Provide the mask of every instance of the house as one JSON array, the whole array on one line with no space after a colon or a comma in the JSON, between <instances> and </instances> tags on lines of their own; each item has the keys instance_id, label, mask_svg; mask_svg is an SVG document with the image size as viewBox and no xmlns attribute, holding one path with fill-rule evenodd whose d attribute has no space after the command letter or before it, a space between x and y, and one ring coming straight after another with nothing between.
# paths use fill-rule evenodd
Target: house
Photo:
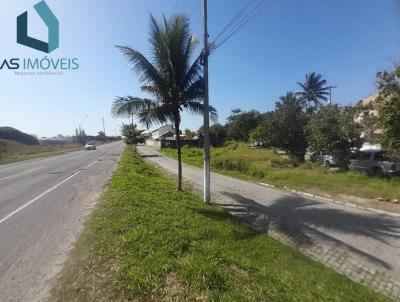
<instances>
[{"instance_id":1,"label":"house","mask_svg":"<svg viewBox=\"0 0 400 302\"><path fill-rule=\"evenodd\" d=\"M146 145L151 147L158 148L162 148L162 141L168 140L165 138L169 138L168 141L170 141L172 137L173 139L174 137L174 129L172 125L165 125L151 132L150 134L146 139Z\"/></svg>"},{"instance_id":2,"label":"house","mask_svg":"<svg viewBox=\"0 0 400 302\"><path fill-rule=\"evenodd\" d=\"M172 125L165 125L151 132L149 136L146 139L146 144L147 146L159 149L164 148L176 148L176 139L175 130ZM187 139L184 134L180 136L182 146L199 147L201 146L201 141L199 138Z\"/></svg>"}]
</instances>

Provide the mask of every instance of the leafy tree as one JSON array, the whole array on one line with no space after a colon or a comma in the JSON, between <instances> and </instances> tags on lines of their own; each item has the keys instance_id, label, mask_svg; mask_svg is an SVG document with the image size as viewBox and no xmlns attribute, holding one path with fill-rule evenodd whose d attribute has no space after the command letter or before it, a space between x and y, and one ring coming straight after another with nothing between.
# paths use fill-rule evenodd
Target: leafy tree
<instances>
[{"instance_id":1,"label":"leafy tree","mask_svg":"<svg viewBox=\"0 0 400 302\"><path fill-rule=\"evenodd\" d=\"M87 136L84 130L84 129L79 126L79 127L75 129L75 136L73 137L73 141L82 145L86 144L87 140Z\"/></svg>"},{"instance_id":2,"label":"leafy tree","mask_svg":"<svg viewBox=\"0 0 400 302\"><path fill-rule=\"evenodd\" d=\"M210 126L210 144L215 147L219 147L223 146L226 140L227 136L227 132L226 127L220 124L217 123ZM203 126L199 128L198 133L203 135L204 131L204 130Z\"/></svg>"},{"instance_id":3,"label":"leafy tree","mask_svg":"<svg viewBox=\"0 0 400 302\"><path fill-rule=\"evenodd\" d=\"M378 94L377 101L379 104L379 113L378 124L382 131L380 136L381 144L383 147L393 152L400 153L400 67L396 67L394 71L390 72L385 71L377 74L377 78Z\"/></svg>"},{"instance_id":4,"label":"leafy tree","mask_svg":"<svg viewBox=\"0 0 400 302\"><path fill-rule=\"evenodd\" d=\"M329 95L327 84L327 80L323 79L321 74L316 74L315 72L311 72L305 76L305 83L298 82L298 84L302 90L296 93L301 103L309 112L313 112L319 109L322 105L322 101L326 102L328 100L327 96Z\"/></svg>"},{"instance_id":5,"label":"leafy tree","mask_svg":"<svg viewBox=\"0 0 400 302\"><path fill-rule=\"evenodd\" d=\"M129 145L135 145L143 141L142 134L145 130L140 130L138 129L136 124L122 124L121 129L121 133L123 137L124 142Z\"/></svg>"},{"instance_id":6,"label":"leafy tree","mask_svg":"<svg viewBox=\"0 0 400 302\"><path fill-rule=\"evenodd\" d=\"M139 121L149 127L154 124L172 122L175 127L178 153L178 190L182 190L182 170L180 133L181 113L184 110L194 113L202 114L204 110L203 102L204 92L204 81L201 75L202 68L200 63L201 57L191 62L191 58L194 53L197 43L195 36L190 34L189 22L187 17L178 14L167 21L164 16L163 22L159 23L151 16L150 36L151 56L149 61L141 52L126 46L118 46L143 84L141 91L149 94L152 98L146 99L135 97L120 97L115 100L112 107L112 112L115 117L129 116L133 114L138 115ZM210 112L215 116L216 110L210 106Z\"/></svg>"},{"instance_id":7,"label":"leafy tree","mask_svg":"<svg viewBox=\"0 0 400 302\"><path fill-rule=\"evenodd\" d=\"M356 119L361 129L363 137L367 142L378 144L379 142L379 133L380 127L378 121L378 116L370 113L377 110L376 105L373 101L368 104L363 104L362 99L354 106Z\"/></svg>"},{"instance_id":8,"label":"leafy tree","mask_svg":"<svg viewBox=\"0 0 400 302\"><path fill-rule=\"evenodd\" d=\"M185 129L184 132L185 137L189 139L194 138L196 135L197 134L189 129Z\"/></svg>"},{"instance_id":9,"label":"leafy tree","mask_svg":"<svg viewBox=\"0 0 400 302\"><path fill-rule=\"evenodd\" d=\"M267 130L265 126L266 125L262 125L258 126L250 132L249 139L250 143L258 145L264 145L265 142L267 137Z\"/></svg>"},{"instance_id":10,"label":"leafy tree","mask_svg":"<svg viewBox=\"0 0 400 302\"><path fill-rule=\"evenodd\" d=\"M362 146L361 131L361 127L354 119L356 109L349 107L342 108L336 105L334 106L328 106L323 108L312 117L307 127L308 140L311 152L320 152L324 151L333 155L338 161L339 166L342 170L346 170L348 166L348 162L352 149L358 149Z\"/></svg>"},{"instance_id":11,"label":"leafy tree","mask_svg":"<svg viewBox=\"0 0 400 302\"><path fill-rule=\"evenodd\" d=\"M99 131L98 134L99 137L105 137L106 136L104 132L105 131Z\"/></svg>"},{"instance_id":12,"label":"leafy tree","mask_svg":"<svg viewBox=\"0 0 400 302\"><path fill-rule=\"evenodd\" d=\"M227 119L227 125L226 123L228 137L229 139L247 142L249 141L250 132L258 126L261 120L261 115L258 111L254 110L248 111L243 111L240 109L235 109L231 111L231 115Z\"/></svg>"},{"instance_id":13,"label":"leafy tree","mask_svg":"<svg viewBox=\"0 0 400 302\"><path fill-rule=\"evenodd\" d=\"M308 119L307 114L303 112L303 108L300 101L297 98L292 92L288 92L285 96L280 97L280 99L276 104L275 111L267 115L263 124L266 132L265 143L267 145L283 149L289 154L289 156L299 161L304 161L304 158L308 144L307 143L305 131Z\"/></svg>"}]
</instances>

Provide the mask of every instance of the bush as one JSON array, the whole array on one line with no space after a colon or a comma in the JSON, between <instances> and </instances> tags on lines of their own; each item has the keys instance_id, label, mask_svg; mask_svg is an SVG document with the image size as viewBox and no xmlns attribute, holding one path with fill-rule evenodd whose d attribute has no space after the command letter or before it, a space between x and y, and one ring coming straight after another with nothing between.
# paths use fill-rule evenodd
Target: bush
<instances>
[{"instance_id":1,"label":"bush","mask_svg":"<svg viewBox=\"0 0 400 302\"><path fill-rule=\"evenodd\" d=\"M234 159L222 158L218 158L214 160L212 160L212 162L213 166L218 169L224 169L232 171L237 171L242 173L246 173L249 169L249 163L242 159Z\"/></svg>"}]
</instances>

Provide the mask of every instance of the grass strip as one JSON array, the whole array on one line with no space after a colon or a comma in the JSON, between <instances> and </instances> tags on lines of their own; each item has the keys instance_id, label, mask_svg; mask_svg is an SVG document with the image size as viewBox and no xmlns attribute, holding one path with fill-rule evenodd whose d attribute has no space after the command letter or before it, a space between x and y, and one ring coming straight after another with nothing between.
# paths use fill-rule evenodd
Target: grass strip
<instances>
[{"instance_id":1,"label":"grass strip","mask_svg":"<svg viewBox=\"0 0 400 302\"><path fill-rule=\"evenodd\" d=\"M280 187L287 187L312 193L320 194L327 193L334 196L347 195L375 199L379 197L393 199L400 199L400 177L389 179L374 178L360 173L352 172L347 172L331 171L319 165L308 162L299 165L288 158L277 154L270 150L263 150L251 148L243 144L232 144L225 147L211 149L211 166L212 170L227 175L247 180L254 180L271 184ZM183 147L182 152L182 159L185 163L196 166L202 167L203 163L203 149ZM162 149L161 152L173 158L177 158L177 153L176 149Z\"/></svg>"},{"instance_id":2,"label":"grass strip","mask_svg":"<svg viewBox=\"0 0 400 302\"><path fill-rule=\"evenodd\" d=\"M326 301L388 301L386 298L313 261L296 251L249 227L238 222L220 208L205 205L197 196L190 192L176 192L174 183L144 161L132 150L127 148L121 158L120 163L98 205L87 221L84 231L78 240L51 294L50 301Z\"/></svg>"}]
</instances>

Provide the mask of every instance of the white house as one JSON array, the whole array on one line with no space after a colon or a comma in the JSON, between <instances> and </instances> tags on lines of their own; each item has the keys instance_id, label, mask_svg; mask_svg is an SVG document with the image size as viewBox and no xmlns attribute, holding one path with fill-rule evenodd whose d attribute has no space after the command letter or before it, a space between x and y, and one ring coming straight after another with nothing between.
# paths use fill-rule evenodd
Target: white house
<instances>
[{"instance_id":1,"label":"white house","mask_svg":"<svg viewBox=\"0 0 400 302\"><path fill-rule=\"evenodd\" d=\"M167 124L151 132L151 133L150 137L146 139L146 145L151 147L158 148L162 148L163 146L163 141L175 141L174 134L174 129L172 125Z\"/></svg>"}]
</instances>

